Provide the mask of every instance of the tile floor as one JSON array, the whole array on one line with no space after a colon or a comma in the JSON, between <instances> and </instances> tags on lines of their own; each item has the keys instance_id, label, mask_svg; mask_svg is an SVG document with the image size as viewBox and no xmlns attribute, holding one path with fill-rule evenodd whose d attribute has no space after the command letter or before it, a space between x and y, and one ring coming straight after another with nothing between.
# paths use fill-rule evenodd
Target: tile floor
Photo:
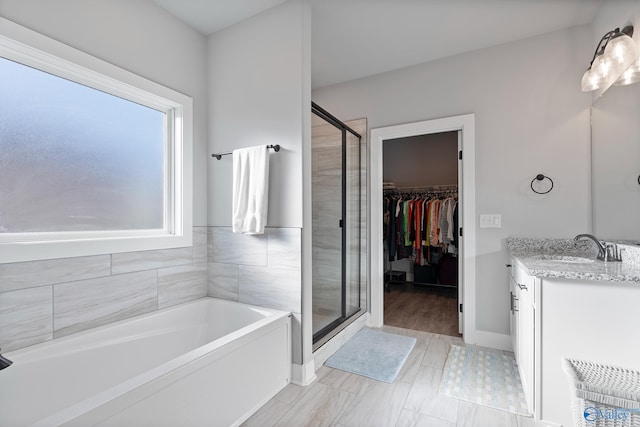
<instances>
[{"instance_id":1,"label":"tile floor","mask_svg":"<svg viewBox=\"0 0 640 427\"><path fill-rule=\"evenodd\" d=\"M458 400L438 393L439 384L450 344L464 345L461 338L388 326L384 326L385 331L417 338L417 343L394 383L388 384L323 366L317 372L318 379L311 386L301 387L291 383L242 425L248 427L269 427L273 426L296 427L306 426L411 427L455 427L542 427L546 424L536 422L529 418Z\"/></svg>"}]
</instances>

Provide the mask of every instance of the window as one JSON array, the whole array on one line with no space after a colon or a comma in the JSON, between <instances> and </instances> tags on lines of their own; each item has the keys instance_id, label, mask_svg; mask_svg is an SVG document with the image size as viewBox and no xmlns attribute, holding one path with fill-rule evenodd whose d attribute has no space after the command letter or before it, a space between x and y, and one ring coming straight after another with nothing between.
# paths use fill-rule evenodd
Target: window
<instances>
[{"instance_id":1,"label":"window","mask_svg":"<svg viewBox=\"0 0 640 427\"><path fill-rule=\"evenodd\" d=\"M191 177L184 171L190 171L191 135L191 99L185 96L4 20L0 38L0 262L7 262L187 246L191 246ZM43 50L39 46L55 47L56 57ZM16 33L23 40L15 40Z\"/></svg>"}]
</instances>

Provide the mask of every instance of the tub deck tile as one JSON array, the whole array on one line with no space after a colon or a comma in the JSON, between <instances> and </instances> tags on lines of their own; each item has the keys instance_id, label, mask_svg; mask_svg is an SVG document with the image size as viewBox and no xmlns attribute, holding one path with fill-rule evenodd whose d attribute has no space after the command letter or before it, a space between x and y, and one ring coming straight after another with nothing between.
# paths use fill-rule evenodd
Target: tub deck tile
<instances>
[{"instance_id":1,"label":"tub deck tile","mask_svg":"<svg viewBox=\"0 0 640 427\"><path fill-rule=\"evenodd\" d=\"M208 262L208 296L234 301L238 301L239 297L239 290L238 286L239 274L239 268L237 265L212 262Z\"/></svg>"},{"instance_id":2,"label":"tub deck tile","mask_svg":"<svg viewBox=\"0 0 640 427\"><path fill-rule=\"evenodd\" d=\"M110 272L110 255L99 255L97 256L90 256L12 263L0 264L0 292L16 290L86 279L108 276Z\"/></svg>"},{"instance_id":3,"label":"tub deck tile","mask_svg":"<svg viewBox=\"0 0 640 427\"><path fill-rule=\"evenodd\" d=\"M210 240L211 246L210 261L214 262L267 267L267 235L254 235L234 234L231 227L212 227L210 230Z\"/></svg>"},{"instance_id":4,"label":"tub deck tile","mask_svg":"<svg viewBox=\"0 0 640 427\"><path fill-rule=\"evenodd\" d=\"M153 311L158 309L157 270L148 271L112 276L57 285L53 286L53 315L54 337L59 337Z\"/></svg>"},{"instance_id":5,"label":"tub deck tile","mask_svg":"<svg viewBox=\"0 0 640 427\"><path fill-rule=\"evenodd\" d=\"M207 295L207 266L205 262L189 265L166 268L158 270L158 304L160 309L203 297Z\"/></svg>"},{"instance_id":6,"label":"tub deck tile","mask_svg":"<svg viewBox=\"0 0 640 427\"><path fill-rule=\"evenodd\" d=\"M258 305L291 312L301 312L301 295L300 291L301 281L301 272L298 270L267 268L247 266L239 266L239 301L244 303Z\"/></svg>"},{"instance_id":7,"label":"tub deck tile","mask_svg":"<svg viewBox=\"0 0 640 427\"><path fill-rule=\"evenodd\" d=\"M266 228L267 238L267 248L268 266L271 268L277 268L299 270L301 269L301 230L298 228Z\"/></svg>"},{"instance_id":8,"label":"tub deck tile","mask_svg":"<svg viewBox=\"0 0 640 427\"><path fill-rule=\"evenodd\" d=\"M187 264L191 264L193 259L193 247L187 247L183 248L177 248L134 252L111 254L111 268L112 274L116 275L126 273L156 269Z\"/></svg>"},{"instance_id":9,"label":"tub deck tile","mask_svg":"<svg viewBox=\"0 0 640 427\"><path fill-rule=\"evenodd\" d=\"M0 293L0 343L3 352L5 352L53 339L52 305L52 291L51 286L41 287Z\"/></svg>"}]
</instances>

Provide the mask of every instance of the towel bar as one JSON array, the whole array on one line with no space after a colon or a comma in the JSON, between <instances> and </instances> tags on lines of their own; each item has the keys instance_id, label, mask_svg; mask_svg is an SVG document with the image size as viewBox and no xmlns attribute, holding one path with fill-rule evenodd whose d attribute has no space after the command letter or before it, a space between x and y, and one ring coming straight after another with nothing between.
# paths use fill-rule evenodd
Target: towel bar
<instances>
[{"instance_id":1,"label":"towel bar","mask_svg":"<svg viewBox=\"0 0 640 427\"><path fill-rule=\"evenodd\" d=\"M276 152L279 152L281 147L279 146L281 145L278 144L274 145L267 145L266 148L268 149L272 149ZM212 157L214 157L218 160L220 160L222 156L229 155L233 153L231 152L226 153L212 154Z\"/></svg>"}]
</instances>

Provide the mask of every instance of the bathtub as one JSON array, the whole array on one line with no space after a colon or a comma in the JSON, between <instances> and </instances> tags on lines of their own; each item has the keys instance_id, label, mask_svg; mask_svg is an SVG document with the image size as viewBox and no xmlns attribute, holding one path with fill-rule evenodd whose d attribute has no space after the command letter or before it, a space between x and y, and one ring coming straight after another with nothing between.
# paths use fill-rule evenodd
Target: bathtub
<instances>
[{"instance_id":1,"label":"bathtub","mask_svg":"<svg viewBox=\"0 0 640 427\"><path fill-rule=\"evenodd\" d=\"M291 321L289 313L212 298L203 298L198 300L8 353L4 355L15 363L0 372L0 426L142 426L232 426L240 424L290 382L291 366Z\"/></svg>"}]
</instances>

